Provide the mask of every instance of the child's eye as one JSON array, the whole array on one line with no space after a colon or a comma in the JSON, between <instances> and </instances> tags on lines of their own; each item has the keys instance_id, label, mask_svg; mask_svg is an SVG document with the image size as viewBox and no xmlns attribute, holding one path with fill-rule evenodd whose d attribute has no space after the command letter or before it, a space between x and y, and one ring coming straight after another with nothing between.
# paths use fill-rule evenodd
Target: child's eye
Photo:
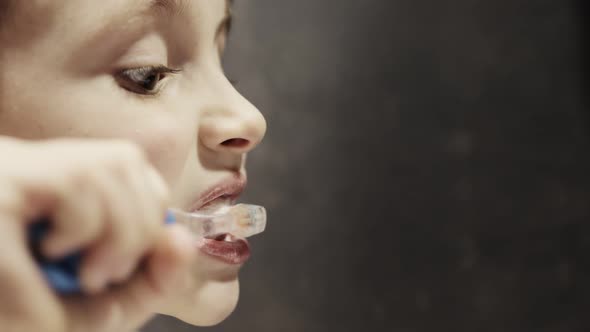
<instances>
[{"instance_id":1,"label":"child's eye","mask_svg":"<svg viewBox=\"0 0 590 332\"><path fill-rule=\"evenodd\" d=\"M116 74L116 79L123 88L131 92L144 95L155 95L161 90L162 84L160 84L168 75L180 72L180 70L170 68L163 66L148 66L144 67L125 69Z\"/></svg>"}]
</instances>

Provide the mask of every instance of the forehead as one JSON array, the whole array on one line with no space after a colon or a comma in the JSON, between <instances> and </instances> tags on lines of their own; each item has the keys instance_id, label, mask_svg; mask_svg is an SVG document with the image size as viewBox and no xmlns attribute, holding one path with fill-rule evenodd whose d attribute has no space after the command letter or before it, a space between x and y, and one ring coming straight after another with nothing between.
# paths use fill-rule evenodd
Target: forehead
<instances>
[{"instance_id":1,"label":"forehead","mask_svg":"<svg viewBox=\"0 0 590 332\"><path fill-rule=\"evenodd\" d=\"M10 7L10 16L17 17L26 17L30 18L27 23L32 21L41 23L44 18L50 18L58 16L73 16L77 15L83 19L92 19L93 17L108 18L112 16L117 17L127 17L157 13L171 16L175 16L185 13L204 11L227 14L234 0L98 0L29 0L25 1L9 0L0 0L0 9L5 10Z\"/></svg>"},{"instance_id":2,"label":"forehead","mask_svg":"<svg viewBox=\"0 0 590 332\"><path fill-rule=\"evenodd\" d=\"M205 28L211 29L228 15L232 0L29 0L25 1L9 0L0 0L9 2L14 5L6 19L0 27L8 32L8 38L20 43L49 34L77 39L89 39L95 32L120 31L133 28L139 25L147 26L156 20L173 20L177 23L184 21L186 29L201 30Z\"/></svg>"}]
</instances>

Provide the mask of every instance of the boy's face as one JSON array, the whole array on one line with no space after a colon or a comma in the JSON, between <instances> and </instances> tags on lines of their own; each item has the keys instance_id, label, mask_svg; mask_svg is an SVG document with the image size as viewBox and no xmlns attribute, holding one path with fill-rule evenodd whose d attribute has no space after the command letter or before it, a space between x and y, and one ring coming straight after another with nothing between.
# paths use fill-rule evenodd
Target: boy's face
<instances>
[{"instance_id":1,"label":"boy's face","mask_svg":"<svg viewBox=\"0 0 590 332\"><path fill-rule=\"evenodd\" d=\"M202 194L227 179L243 180L245 153L258 144L264 135L266 124L258 110L240 95L225 77L220 62L226 37L229 9L225 0L99 0L32 0L16 1L0 25L0 134L30 139L61 137L123 138L139 143L168 183L173 194L173 206L189 210L198 207ZM161 311L197 325L215 324L225 318L234 309L238 296L238 271L241 264L229 263L195 248L199 252L187 287L175 298L167 300Z\"/></svg>"}]
</instances>

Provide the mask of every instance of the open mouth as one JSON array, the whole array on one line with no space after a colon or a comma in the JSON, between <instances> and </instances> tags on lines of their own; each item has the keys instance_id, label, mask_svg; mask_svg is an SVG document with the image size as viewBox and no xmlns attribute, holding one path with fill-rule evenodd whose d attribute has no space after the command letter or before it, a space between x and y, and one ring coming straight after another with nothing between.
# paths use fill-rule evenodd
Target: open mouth
<instances>
[{"instance_id":1,"label":"open mouth","mask_svg":"<svg viewBox=\"0 0 590 332\"><path fill-rule=\"evenodd\" d=\"M200 250L206 254L218 260L231 265L236 265L245 263L250 258L250 248L248 240L236 237L230 234L225 233L205 238L200 246Z\"/></svg>"},{"instance_id":2,"label":"open mouth","mask_svg":"<svg viewBox=\"0 0 590 332\"><path fill-rule=\"evenodd\" d=\"M235 242L240 239L239 238L231 234L227 233L222 233L224 234L220 234L206 237L206 239L223 242Z\"/></svg>"},{"instance_id":3,"label":"open mouth","mask_svg":"<svg viewBox=\"0 0 590 332\"><path fill-rule=\"evenodd\" d=\"M203 193L190 211L215 214L216 211L220 211L233 206L244 189L247 181L244 176L237 174L219 183ZM218 260L231 265L242 264L246 262L250 256L250 246L246 239L240 238L228 233L223 233L207 237L202 242L199 247L201 251Z\"/></svg>"}]
</instances>

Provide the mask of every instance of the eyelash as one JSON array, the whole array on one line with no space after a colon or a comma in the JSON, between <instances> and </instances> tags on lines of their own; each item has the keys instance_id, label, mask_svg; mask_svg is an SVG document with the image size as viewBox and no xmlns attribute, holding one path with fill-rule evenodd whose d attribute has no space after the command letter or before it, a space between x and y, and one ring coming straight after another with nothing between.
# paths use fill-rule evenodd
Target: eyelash
<instances>
[{"instance_id":1,"label":"eyelash","mask_svg":"<svg viewBox=\"0 0 590 332\"><path fill-rule=\"evenodd\" d=\"M162 87L161 83L168 75L166 74L175 74L182 71L179 69L173 69L162 65L156 66L147 66L134 68L130 68L122 70L116 74L116 78L121 87L133 93L141 95L151 96L156 95L161 91Z\"/></svg>"},{"instance_id":2,"label":"eyelash","mask_svg":"<svg viewBox=\"0 0 590 332\"><path fill-rule=\"evenodd\" d=\"M176 74L182 71L181 69L174 69L161 65L156 66L148 66L124 69L116 74L116 78L121 87L133 93L141 95L150 96L157 95L161 90L162 86L158 84L164 79L166 74ZM142 83L146 83L147 78L156 75L160 75L158 81L154 83L153 91L144 87L140 86ZM228 77L229 82L234 86L238 86L239 80L229 77Z\"/></svg>"}]
</instances>

